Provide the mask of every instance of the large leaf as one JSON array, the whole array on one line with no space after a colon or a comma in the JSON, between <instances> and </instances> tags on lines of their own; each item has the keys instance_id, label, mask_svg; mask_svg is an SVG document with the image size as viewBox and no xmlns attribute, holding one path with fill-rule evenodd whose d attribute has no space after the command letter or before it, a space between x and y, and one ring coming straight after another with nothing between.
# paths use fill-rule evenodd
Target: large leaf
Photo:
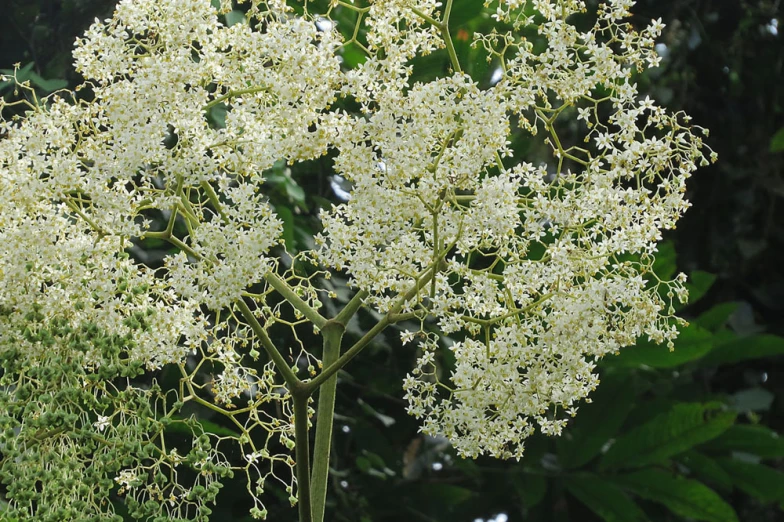
<instances>
[{"instance_id":1,"label":"large leaf","mask_svg":"<svg viewBox=\"0 0 784 522\"><path fill-rule=\"evenodd\" d=\"M719 489L723 491L731 491L732 487L732 482L731 478L723 468L713 459L695 450L690 450L676 457L675 460L687 468L693 476L701 481L714 485Z\"/></svg>"},{"instance_id":2,"label":"large leaf","mask_svg":"<svg viewBox=\"0 0 784 522\"><path fill-rule=\"evenodd\" d=\"M289 208L283 205L277 205L275 209L278 217L283 222L283 237L287 251L290 253L296 253L296 247L295 232L296 228L294 214Z\"/></svg>"},{"instance_id":3,"label":"large leaf","mask_svg":"<svg viewBox=\"0 0 784 522\"><path fill-rule=\"evenodd\" d=\"M35 63L31 62L17 70L1 69L0 73L9 77L15 77L17 82L20 84L28 81L33 85L46 93L52 92L56 90L66 88L68 84L66 80L62 79L45 79L36 73L33 69ZM7 84L11 84L14 82L3 82Z\"/></svg>"},{"instance_id":4,"label":"large leaf","mask_svg":"<svg viewBox=\"0 0 784 522\"><path fill-rule=\"evenodd\" d=\"M246 23L247 21L243 12L237 10L233 10L225 15L226 25L230 27L238 23Z\"/></svg>"},{"instance_id":5,"label":"large leaf","mask_svg":"<svg viewBox=\"0 0 784 522\"><path fill-rule=\"evenodd\" d=\"M784 457L784 438L780 437L778 433L764 426L754 425L734 425L722 434L705 445L704 450L717 453L740 452L752 454L764 458L771 458Z\"/></svg>"},{"instance_id":6,"label":"large leaf","mask_svg":"<svg viewBox=\"0 0 784 522\"><path fill-rule=\"evenodd\" d=\"M602 377L602 383L592 397L592 403L581 406L575 420L567 429L563 436L556 439L559 462L563 468L575 468L583 465L598 455L601 449L618 432L634 405L634 381L626 371L623 375L611 374Z\"/></svg>"},{"instance_id":7,"label":"large leaf","mask_svg":"<svg viewBox=\"0 0 784 522\"><path fill-rule=\"evenodd\" d=\"M649 468L618 477L618 484L623 488L634 493L638 496L664 505L672 512L683 517L708 522L738 522L738 518L733 508L722 499L717 493L700 482L682 477L660 469Z\"/></svg>"},{"instance_id":8,"label":"large leaf","mask_svg":"<svg viewBox=\"0 0 784 522\"><path fill-rule=\"evenodd\" d=\"M731 407L740 413L756 412L769 410L775 398L773 393L761 387L756 387L738 391L730 397L730 403Z\"/></svg>"},{"instance_id":9,"label":"large leaf","mask_svg":"<svg viewBox=\"0 0 784 522\"><path fill-rule=\"evenodd\" d=\"M604 456L600 463L600 469L639 466L662 461L718 436L729 428L735 422L736 412L724 411L722 403L682 403L676 405L670 410L656 417L650 421L632 430L617 440Z\"/></svg>"},{"instance_id":10,"label":"large leaf","mask_svg":"<svg viewBox=\"0 0 784 522\"><path fill-rule=\"evenodd\" d=\"M781 128L773 135L770 141L769 147L769 151L774 153L784 151L784 128Z\"/></svg>"},{"instance_id":11,"label":"large leaf","mask_svg":"<svg viewBox=\"0 0 784 522\"><path fill-rule=\"evenodd\" d=\"M644 512L615 484L602 479L595 475L581 475L564 478L564 485L568 491L606 522L641 522L649 520Z\"/></svg>"},{"instance_id":12,"label":"large leaf","mask_svg":"<svg viewBox=\"0 0 784 522\"><path fill-rule=\"evenodd\" d=\"M629 347L621 351L619 355L613 358L608 358L607 364L611 366L638 367L646 366L656 368L672 368L700 358L709 352L712 347L712 336L707 330L696 325L690 325L681 329L680 333L675 342L675 349L671 352L666 345L660 345L648 340L641 340L633 347Z\"/></svg>"},{"instance_id":13,"label":"large leaf","mask_svg":"<svg viewBox=\"0 0 784 522\"><path fill-rule=\"evenodd\" d=\"M453 30L461 27L465 25L480 14L484 7L482 2L475 0L455 0L451 11L449 23L450 26Z\"/></svg>"},{"instance_id":14,"label":"large leaf","mask_svg":"<svg viewBox=\"0 0 784 522\"><path fill-rule=\"evenodd\" d=\"M731 477L734 484L743 491L764 503L784 502L784 473L764 465L730 458L722 458L716 460L727 472Z\"/></svg>"},{"instance_id":15,"label":"large leaf","mask_svg":"<svg viewBox=\"0 0 784 522\"><path fill-rule=\"evenodd\" d=\"M661 279L666 280L671 280L676 271L676 253L674 245L671 241L667 241L658 245L654 262L652 267L655 274Z\"/></svg>"},{"instance_id":16,"label":"large leaf","mask_svg":"<svg viewBox=\"0 0 784 522\"><path fill-rule=\"evenodd\" d=\"M718 346L703 358L703 362L710 364L732 364L745 360L784 355L784 337L768 334L759 334L746 337L740 337Z\"/></svg>"},{"instance_id":17,"label":"large leaf","mask_svg":"<svg viewBox=\"0 0 784 522\"><path fill-rule=\"evenodd\" d=\"M724 302L716 305L701 314L694 322L706 329L711 331L715 331L724 326L732 314L738 307L740 303L736 302Z\"/></svg>"},{"instance_id":18,"label":"large leaf","mask_svg":"<svg viewBox=\"0 0 784 522\"><path fill-rule=\"evenodd\" d=\"M545 476L520 472L515 472L510 475L511 484L517 496L525 507L529 509L532 508L541 502L547 491L548 482Z\"/></svg>"},{"instance_id":19,"label":"large leaf","mask_svg":"<svg viewBox=\"0 0 784 522\"><path fill-rule=\"evenodd\" d=\"M65 89L68 85L67 81L63 79L45 79L34 72L30 72L28 76L31 83L45 92L48 93L61 89Z\"/></svg>"},{"instance_id":20,"label":"large leaf","mask_svg":"<svg viewBox=\"0 0 784 522\"><path fill-rule=\"evenodd\" d=\"M688 304L693 304L700 300L714 284L716 280L716 275L706 272L698 270L694 270L690 275L686 285L689 292L689 299Z\"/></svg>"},{"instance_id":21,"label":"large leaf","mask_svg":"<svg viewBox=\"0 0 784 522\"><path fill-rule=\"evenodd\" d=\"M466 501L472 497L474 493L469 489L454 485L443 483L427 483L418 488L420 494L431 502L437 505L444 505L453 506Z\"/></svg>"}]
</instances>

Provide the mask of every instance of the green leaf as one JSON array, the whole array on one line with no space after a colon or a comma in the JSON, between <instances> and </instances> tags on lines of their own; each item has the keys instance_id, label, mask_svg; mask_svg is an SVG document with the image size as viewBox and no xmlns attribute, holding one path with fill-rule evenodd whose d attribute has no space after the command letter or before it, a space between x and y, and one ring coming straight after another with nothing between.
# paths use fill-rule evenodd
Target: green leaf
<instances>
[{"instance_id":1,"label":"green leaf","mask_svg":"<svg viewBox=\"0 0 784 522\"><path fill-rule=\"evenodd\" d=\"M636 367L672 368L700 358L712 350L712 337L709 331L697 325L681 326L678 338L674 341L675 349L671 352L665 344L660 345L642 338L634 347L624 348L618 356L608 358L607 364L611 366Z\"/></svg>"},{"instance_id":2,"label":"green leaf","mask_svg":"<svg viewBox=\"0 0 784 522\"><path fill-rule=\"evenodd\" d=\"M564 486L569 492L606 522L640 522L649 520L644 512L615 484L602 479L595 475L582 475L569 477L564 480Z\"/></svg>"},{"instance_id":3,"label":"green leaf","mask_svg":"<svg viewBox=\"0 0 784 522\"><path fill-rule=\"evenodd\" d=\"M618 439L600 461L600 469L639 466L662 461L716 437L728 429L735 422L736 412L723 411L722 403L683 403L675 405L672 409L637 427Z\"/></svg>"},{"instance_id":4,"label":"green leaf","mask_svg":"<svg viewBox=\"0 0 784 522\"><path fill-rule=\"evenodd\" d=\"M694 322L706 329L711 331L715 331L724 326L727 322L729 318L735 311L739 305L739 302L726 302L714 306L700 315Z\"/></svg>"},{"instance_id":5,"label":"green leaf","mask_svg":"<svg viewBox=\"0 0 784 522\"><path fill-rule=\"evenodd\" d=\"M357 402L360 406L364 412L375 418L383 424L385 428L388 428L395 424L396 420L392 417L386 415L379 412L360 398L358 398Z\"/></svg>"},{"instance_id":6,"label":"green leaf","mask_svg":"<svg viewBox=\"0 0 784 522\"><path fill-rule=\"evenodd\" d=\"M367 56L360 48L353 44L344 47L342 52L343 62L347 68L352 69L358 65L365 62L367 60Z\"/></svg>"},{"instance_id":7,"label":"green leaf","mask_svg":"<svg viewBox=\"0 0 784 522\"><path fill-rule=\"evenodd\" d=\"M705 450L716 453L741 452L756 455L763 458L773 458L784 457L784 438L780 437L778 433L764 426L754 425L734 425L718 437L703 446Z\"/></svg>"},{"instance_id":8,"label":"green leaf","mask_svg":"<svg viewBox=\"0 0 784 522\"><path fill-rule=\"evenodd\" d=\"M708 522L738 522L738 518L733 508L722 499L717 493L700 482L682 477L660 469L650 468L621 476L617 479L618 485L642 498L662 504L675 514L687 518Z\"/></svg>"},{"instance_id":9,"label":"green leaf","mask_svg":"<svg viewBox=\"0 0 784 522\"><path fill-rule=\"evenodd\" d=\"M764 503L784 502L784 473L764 465L728 458L721 458L716 460L729 474L735 486Z\"/></svg>"},{"instance_id":10,"label":"green leaf","mask_svg":"<svg viewBox=\"0 0 784 522\"><path fill-rule=\"evenodd\" d=\"M224 103L220 103L210 108L207 112L206 115L212 129L222 129L226 127L226 116L228 112L228 106Z\"/></svg>"},{"instance_id":11,"label":"green leaf","mask_svg":"<svg viewBox=\"0 0 784 522\"><path fill-rule=\"evenodd\" d=\"M385 462L383 458L379 455L375 453L366 450L362 450L364 455L375 468L383 469L387 467Z\"/></svg>"},{"instance_id":12,"label":"green leaf","mask_svg":"<svg viewBox=\"0 0 784 522\"><path fill-rule=\"evenodd\" d=\"M238 23L246 23L246 19L243 11L233 10L225 15L226 23L227 26L230 27Z\"/></svg>"},{"instance_id":13,"label":"green leaf","mask_svg":"<svg viewBox=\"0 0 784 522\"><path fill-rule=\"evenodd\" d=\"M214 434L220 436L239 437L241 434L234 430L204 419L195 419L194 422L200 426L204 432ZM186 425L183 418L175 418L171 419L178 422L173 422L166 427L166 432L180 433L184 433L189 435L193 433L192 428Z\"/></svg>"},{"instance_id":14,"label":"green leaf","mask_svg":"<svg viewBox=\"0 0 784 522\"><path fill-rule=\"evenodd\" d=\"M687 468L693 476L701 481L712 484L722 491L731 491L732 487L732 482L731 478L715 460L695 450L690 450L674 458L675 460Z\"/></svg>"},{"instance_id":15,"label":"green leaf","mask_svg":"<svg viewBox=\"0 0 784 522\"><path fill-rule=\"evenodd\" d=\"M715 283L717 276L714 274L698 270L696 270L691 273L686 285L689 292L689 299L688 304L693 304L700 300Z\"/></svg>"},{"instance_id":16,"label":"green leaf","mask_svg":"<svg viewBox=\"0 0 784 522\"><path fill-rule=\"evenodd\" d=\"M730 406L740 413L764 411L769 411L775 397L773 393L763 388L757 387L739 391L730 397Z\"/></svg>"},{"instance_id":17,"label":"green leaf","mask_svg":"<svg viewBox=\"0 0 784 522\"><path fill-rule=\"evenodd\" d=\"M769 146L769 151L774 153L784 151L784 128L781 128L775 133L771 139Z\"/></svg>"},{"instance_id":18,"label":"green leaf","mask_svg":"<svg viewBox=\"0 0 784 522\"><path fill-rule=\"evenodd\" d=\"M68 84L66 80L57 78L51 79L45 79L38 74L33 69L35 62L30 62L16 71L16 81L20 83L28 81L34 86L47 93L66 88ZM14 69L1 69L0 73L12 77L14 76Z\"/></svg>"},{"instance_id":19,"label":"green leaf","mask_svg":"<svg viewBox=\"0 0 784 522\"><path fill-rule=\"evenodd\" d=\"M726 325L731 315L736 311L740 303L732 302L727 303L721 303L716 305L702 313L694 322L698 324L704 328L713 332Z\"/></svg>"},{"instance_id":20,"label":"green leaf","mask_svg":"<svg viewBox=\"0 0 784 522\"><path fill-rule=\"evenodd\" d=\"M283 205L277 205L275 208L277 215L283 223L283 231L282 235L285 243L286 248L289 253L296 253L296 247L295 234L296 226L294 220L294 215L290 209Z\"/></svg>"},{"instance_id":21,"label":"green leaf","mask_svg":"<svg viewBox=\"0 0 784 522\"><path fill-rule=\"evenodd\" d=\"M30 72L28 76L32 84L37 87L46 92L52 92L57 90L66 88L68 86L68 82L63 79L45 79L34 72Z\"/></svg>"},{"instance_id":22,"label":"green leaf","mask_svg":"<svg viewBox=\"0 0 784 522\"><path fill-rule=\"evenodd\" d=\"M305 200L305 193L303 188L296 183L293 179L289 179L285 184L286 193L292 201L296 203L301 206L304 206Z\"/></svg>"},{"instance_id":23,"label":"green leaf","mask_svg":"<svg viewBox=\"0 0 784 522\"><path fill-rule=\"evenodd\" d=\"M517 496L522 502L525 507L529 509L539 504L543 499L547 491L548 481L544 476L527 473L520 471L511 474L511 484Z\"/></svg>"},{"instance_id":24,"label":"green leaf","mask_svg":"<svg viewBox=\"0 0 784 522\"><path fill-rule=\"evenodd\" d=\"M21 83L29 78L28 73L31 71L35 64L35 62L30 62L16 71L16 75L17 81ZM5 75L12 76L14 75L14 69L0 69L0 73Z\"/></svg>"},{"instance_id":25,"label":"green leaf","mask_svg":"<svg viewBox=\"0 0 784 522\"><path fill-rule=\"evenodd\" d=\"M450 29L456 29L464 25L480 15L484 7L482 2L475 0L455 0L453 4L449 22Z\"/></svg>"},{"instance_id":26,"label":"green leaf","mask_svg":"<svg viewBox=\"0 0 784 522\"><path fill-rule=\"evenodd\" d=\"M634 406L635 384L629 373L602 375L601 384L592 396L592 402L581 406L574 421L567 429L563 436L556 439L556 444L560 465L566 469L582 466L598 455L602 448L619 430Z\"/></svg>"},{"instance_id":27,"label":"green leaf","mask_svg":"<svg viewBox=\"0 0 784 522\"><path fill-rule=\"evenodd\" d=\"M360 455L356 457L355 462L357 467L361 472L366 473L372 468L372 464L368 458Z\"/></svg>"},{"instance_id":28,"label":"green leaf","mask_svg":"<svg viewBox=\"0 0 784 522\"><path fill-rule=\"evenodd\" d=\"M716 365L731 364L746 360L775 356L784 354L784 337L768 334L759 334L745 337L739 337L729 342L723 344L717 347L703 358L703 362Z\"/></svg>"},{"instance_id":29,"label":"green leaf","mask_svg":"<svg viewBox=\"0 0 784 522\"><path fill-rule=\"evenodd\" d=\"M676 271L676 253L674 245L671 241L667 241L658 245L658 250L652 267L654 272L660 279L671 280Z\"/></svg>"},{"instance_id":30,"label":"green leaf","mask_svg":"<svg viewBox=\"0 0 784 522\"><path fill-rule=\"evenodd\" d=\"M423 497L434 503L442 505L453 506L464 502L473 496L473 492L469 489L453 485L441 483L429 483L417 488Z\"/></svg>"}]
</instances>

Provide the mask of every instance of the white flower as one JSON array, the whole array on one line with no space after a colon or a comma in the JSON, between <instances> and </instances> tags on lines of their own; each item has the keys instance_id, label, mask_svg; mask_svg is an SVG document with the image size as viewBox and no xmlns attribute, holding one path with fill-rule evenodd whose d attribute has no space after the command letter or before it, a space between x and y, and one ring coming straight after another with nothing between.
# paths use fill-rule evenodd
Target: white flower
<instances>
[{"instance_id":1,"label":"white flower","mask_svg":"<svg viewBox=\"0 0 784 522\"><path fill-rule=\"evenodd\" d=\"M110 427L110 418L107 416L103 416L99 415L97 421L92 425L95 427L101 432L103 432L109 425Z\"/></svg>"}]
</instances>

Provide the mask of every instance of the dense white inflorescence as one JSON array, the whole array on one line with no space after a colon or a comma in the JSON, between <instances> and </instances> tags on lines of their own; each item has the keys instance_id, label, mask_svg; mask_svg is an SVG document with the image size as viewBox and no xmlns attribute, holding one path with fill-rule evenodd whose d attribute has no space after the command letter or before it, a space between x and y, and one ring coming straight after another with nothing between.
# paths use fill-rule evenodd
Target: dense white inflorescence
<instances>
[{"instance_id":1,"label":"dense white inflorescence","mask_svg":"<svg viewBox=\"0 0 784 522\"><path fill-rule=\"evenodd\" d=\"M353 184L349 200L322 212L323 229L310 256L329 270L346 273L353 288L368 292L365 303L382 313L404 313L421 321L422 331L403 333L404 342L418 340L421 356L403 384L411 415L423 420L424 433L447 435L461 456L521 457L525 440L537 427L545 434L560 434L567 419L598 384L595 362L642 337L671 344L675 336L673 300L685 301L684 277L661 282L651 270L658 242L686 210L685 181L705 159L701 139L685 114L671 114L637 92L635 74L659 62L653 46L663 27L659 21L638 32L625 22L632 0L606 0L591 28L577 28L571 16L587 9L580 0L498 0L484 4L497 29L472 37L501 68L491 87L462 71L446 24L452 1L376 0L363 5L335 0L318 13L277 1L251 2L245 21L228 26L220 15L232 9L229 1L214 9L209 0L128 0L120 2L112 19L95 23L77 43L74 64L86 80L77 93L35 101L23 119L1 122L0 159L0 352L18 348L27 365L43 365L53 349L29 328L45 329L53 321L75 328L88 323L109 336L134 336L126 357L153 371L174 362L188 377L186 359L194 353L222 368L212 384L214 402L225 405L243 395L260 398L253 405L286 400L270 363L259 372L249 360L257 356L251 329L230 312L249 288L277 270L283 225L262 191L263 174L281 159L291 164L333 154L335 172ZM157 270L127 258L133 239L167 239L176 249ZM412 59L442 49L451 57L451 69L430 82L414 84ZM511 148L514 133L534 136L553 157L551 164L532 164ZM290 408L285 405L283 419L257 421L287 447L293 434ZM356 11L358 27L349 43L330 19L337 10ZM263 459L290 464L291 458L244 446L247 471ZM85 350L78 363L92 371L106 363L98 348ZM361 49L365 60L353 68L342 67L342 53L349 44ZM277 314L259 300L259 318L264 326L275 324ZM569 122L578 126L578 138L566 143L559 134ZM169 221L165 230L153 230L150 216L157 212ZM455 366L446 372L440 363L444 349L451 351ZM317 307L316 293L303 285L300 295ZM98 414L95 430L110 428L109 415ZM520 35L533 27L541 41L537 45ZM220 106L226 116L217 125L209 116ZM131 491L138 482L126 480L122 487ZM139 316L154 317L138 328Z\"/></svg>"}]
</instances>

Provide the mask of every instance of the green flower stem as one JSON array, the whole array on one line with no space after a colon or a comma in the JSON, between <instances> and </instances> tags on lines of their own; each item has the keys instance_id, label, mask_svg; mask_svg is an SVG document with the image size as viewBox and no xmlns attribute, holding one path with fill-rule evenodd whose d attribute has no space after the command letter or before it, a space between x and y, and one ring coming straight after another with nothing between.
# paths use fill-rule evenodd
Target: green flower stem
<instances>
[{"instance_id":1,"label":"green flower stem","mask_svg":"<svg viewBox=\"0 0 784 522\"><path fill-rule=\"evenodd\" d=\"M426 286L437 271L437 267L431 266L417 279L415 285L403 296L402 296L384 317L336 361L332 364L328 366L317 376L312 380L304 383L304 387L311 393L317 389L342 368L363 349L380 333L388 326L393 323L392 317L397 316L405 304L415 296L419 294L422 288Z\"/></svg>"},{"instance_id":2,"label":"green flower stem","mask_svg":"<svg viewBox=\"0 0 784 522\"><path fill-rule=\"evenodd\" d=\"M298 506L299 514L299 522L313 522L311 502L309 442L308 411L308 405L309 393L303 393L301 387L295 387L292 391L294 410L295 432L295 450Z\"/></svg>"},{"instance_id":3,"label":"green flower stem","mask_svg":"<svg viewBox=\"0 0 784 522\"><path fill-rule=\"evenodd\" d=\"M265 280L290 304L301 313L316 327L320 330L326 325L327 319L320 314L297 294L286 282L272 271L265 275Z\"/></svg>"},{"instance_id":4,"label":"green flower stem","mask_svg":"<svg viewBox=\"0 0 784 522\"><path fill-rule=\"evenodd\" d=\"M334 421L334 414L337 378L337 372L326 380L319 388L318 406L316 412L316 426L311 483L311 491L312 513L314 522L323 522L329 473L329 463ZM329 321L322 331L323 341L323 350L322 361L325 366L330 366L336 363L340 355L340 346L345 327L344 325L335 321Z\"/></svg>"},{"instance_id":5,"label":"green flower stem","mask_svg":"<svg viewBox=\"0 0 784 522\"><path fill-rule=\"evenodd\" d=\"M301 384L311 394L328 379L336 373L352 359L382 331L389 325L394 323L396 318L401 318L400 312L406 303L419 294L420 292L440 270L444 258L454 247L461 236L463 224L461 220L455 239L444 249L439 257L438 262L424 270L416 279L415 283L407 293L400 297L383 318L334 363L327 367L316 377L312 380Z\"/></svg>"},{"instance_id":6,"label":"green flower stem","mask_svg":"<svg viewBox=\"0 0 784 522\"><path fill-rule=\"evenodd\" d=\"M260 92L268 91L268 87L264 86L259 86L250 88L235 90L231 90L225 94L214 99L203 106L203 110L208 110L214 106L215 106L234 97L240 96L246 94L254 94Z\"/></svg>"},{"instance_id":7,"label":"green flower stem","mask_svg":"<svg viewBox=\"0 0 784 522\"><path fill-rule=\"evenodd\" d=\"M452 39L449 29L449 20L453 3L453 0L447 0L444 11L444 14L440 26L438 26L443 36L449 57L455 72L461 73L462 71Z\"/></svg>"},{"instance_id":8,"label":"green flower stem","mask_svg":"<svg viewBox=\"0 0 784 522\"><path fill-rule=\"evenodd\" d=\"M455 72L462 72L454 45L450 34L448 25L453 3L453 0L447 0L442 20L438 21L416 8L411 8L412 12L425 21L435 27L441 32L445 42L446 48Z\"/></svg>"},{"instance_id":9,"label":"green flower stem","mask_svg":"<svg viewBox=\"0 0 784 522\"><path fill-rule=\"evenodd\" d=\"M443 24L428 15L424 13L418 8L412 7L411 10L418 16L430 24L440 29L442 28Z\"/></svg>"},{"instance_id":10,"label":"green flower stem","mask_svg":"<svg viewBox=\"0 0 784 522\"><path fill-rule=\"evenodd\" d=\"M240 299L236 301L236 305L243 316L262 343L265 350L274 363L276 368L280 371L285 381L289 386L292 395L294 394L294 390L299 388L302 383L289 366L281 354L274 345L264 329L260 324L244 300ZM306 400L310 393L305 393Z\"/></svg>"},{"instance_id":11,"label":"green flower stem","mask_svg":"<svg viewBox=\"0 0 784 522\"><path fill-rule=\"evenodd\" d=\"M265 276L265 280L284 297L284 299L301 313L316 327L320 329L326 324L327 320L305 301L282 279L277 274L270 272ZM207 195L209 200L224 222L228 223L229 219L224 210L217 195L209 183L203 181L201 185Z\"/></svg>"},{"instance_id":12,"label":"green flower stem","mask_svg":"<svg viewBox=\"0 0 784 522\"><path fill-rule=\"evenodd\" d=\"M485 327L489 327L501 322L508 318L517 316L530 311L541 305L554 296L563 294L557 292L550 292L550 293L543 295L540 299L521 309L514 309L507 313L499 316L488 319L481 319L465 315L461 316L462 320Z\"/></svg>"},{"instance_id":13,"label":"green flower stem","mask_svg":"<svg viewBox=\"0 0 784 522\"><path fill-rule=\"evenodd\" d=\"M205 181L201 182L201 186L205 191L211 203L215 209L219 214L224 222L228 223L229 219L222 207L219 198L209 183Z\"/></svg>"},{"instance_id":14,"label":"green flower stem","mask_svg":"<svg viewBox=\"0 0 784 522\"><path fill-rule=\"evenodd\" d=\"M349 321L362 305L364 300L370 293L364 289L355 294L352 298L333 320L341 324L344 328L347 327Z\"/></svg>"}]
</instances>

